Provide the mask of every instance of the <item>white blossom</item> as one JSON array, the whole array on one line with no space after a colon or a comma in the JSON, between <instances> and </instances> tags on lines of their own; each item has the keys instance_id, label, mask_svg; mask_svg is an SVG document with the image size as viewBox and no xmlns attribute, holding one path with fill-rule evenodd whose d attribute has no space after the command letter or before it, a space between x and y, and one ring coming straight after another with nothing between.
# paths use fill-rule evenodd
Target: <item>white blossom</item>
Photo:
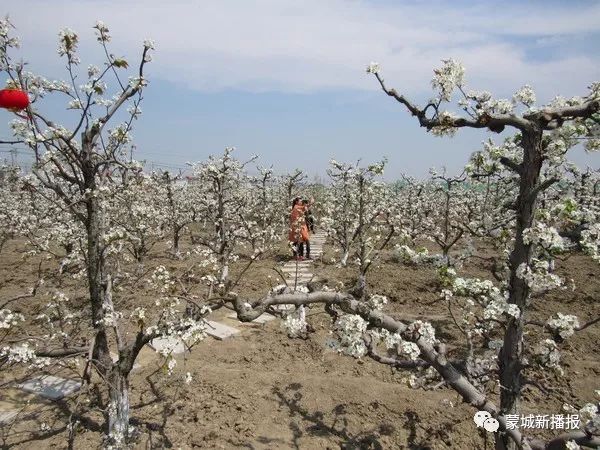
<instances>
[{"instance_id":1,"label":"white blossom","mask_svg":"<svg viewBox=\"0 0 600 450\"><path fill-rule=\"evenodd\" d=\"M337 345L338 351L354 357L359 358L365 355L367 351L367 348L362 335L366 332L367 326L367 322L358 315L346 314L338 318L334 325L334 329L338 337L338 341Z\"/></svg>"},{"instance_id":2,"label":"white blossom","mask_svg":"<svg viewBox=\"0 0 600 450\"><path fill-rule=\"evenodd\" d=\"M529 107L533 105L536 101L536 97L534 92L531 86L526 84L514 94L513 99L516 102L520 102Z\"/></svg>"},{"instance_id":3,"label":"white blossom","mask_svg":"<svg viewBox=\"0 0 600 450\"><path fill-rule=\"evenodd\" d=\"M367 73L377 74L380 70L380 68L379 64L375 62L371 62L368 66L366 70Z\"/></svg>"},{"instance_id":4,"label":"white blossom","mask_svg":"<svg viewBox=\"0 0 600 450\"><path fill-rule=\"evenodd\" d=\"M408 326L408 332L414 334L418 338L422 338L427 344L434 345L436 341L435 334L435 330L432 325L428 322L424 322L420 320L416 320Z\"/></svg>"},{"instance_id":5,"label":"white blossom","mask_svg":"<svg viewBox=\"0 0 600 450\"><path fill-rule=\"evenodd\" d=\"M375 295L370 296L367 302L373 309L378 310L382 310L384 306L388 303L388 300L386 296L380 295L375 294Z\"/></svg>"},{"instance_id":6,"label":"white blossom","mask_svg":"<svg viewBox=\"0 0 600 450\"><path fill-rule=\"evenodd\" d=\"M524 230L523 233L523 241L527 244L535 244L540 245L549 250L556 251L561 251L565 249L563 239L555 228L539 222L533 226Z\"/></svg>"},{"instance_id":7,"label":"white blossom","mask_svg":"<svg viewBox=\"0 0 600 450\"><path fill-rule=\"evenodd\" d=\"M7 309L0 309L0 329L8 329L12 327L17 326L20 322L24 322L25 318L22 314L13 312Z\"/></svg>"},{"instance_id":8,"label":"white blossom","mask_svg":"<svg viewBox=\"0 0 600 450\"><path fill-rule=\"evenodd\" d=\"M542 365L553 369L562 374L562 369L560 366L560 353L557 345L555 341L551 339L546 339L537 345L535 349L535 353L539 360Z\"/></svg>"},{"instance_id":9,"label":"white blossom","mask_svg":"<svg viewBox=\"0 0 600 450\"><path fill-rule=\"evenodd\" d=\"M438 91L443 100L450 101L452 93L455 87L461 87L464 83L464 77L465 69L460 62L453 59L442 60L443 66L439 69L435 69L434 72L435 75L431 83L434 89Z\"/></svg>"},{"instance_id":10,"label":"white blossom","mask_svg":"<svg viewBox=\"0 0 600 450\"><path fill-rule=\"evenodd\" d=\"M566 315L559 312L556 318L549 319L547 322L548 327L550 328L562 338L565 339L571 336L575 333L575 329L579 327L579 322L577 316L571 315Z\"/></svg>"}]
</instances>

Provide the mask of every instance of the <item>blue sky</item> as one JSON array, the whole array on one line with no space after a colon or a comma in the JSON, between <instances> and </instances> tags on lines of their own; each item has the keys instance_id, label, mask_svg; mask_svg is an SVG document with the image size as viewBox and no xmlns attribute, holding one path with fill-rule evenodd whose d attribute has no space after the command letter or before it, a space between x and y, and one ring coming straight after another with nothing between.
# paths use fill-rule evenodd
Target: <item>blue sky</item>
<instances>
[{"instance_id":1,"label":"blue sky","mask_svg":"<svg viewBox=\"0 0 600 450\"><path fill-rule=\"evenodd\" d=\"M422 177L432 165L458 171L472 152L478 150L489 134L475 130L461 130L455 138L437 138L427 134L405 110L378 90L376 80L364 72L370 61L380 62L386 82L422 104L430 98L432 69L451 56L464 62L469 88L490 91L497 97L508 98L526 82L532 85L541 104L556 96L586 95L586 87L600 77L600 2L584 1L505 2L437 1L261 0L257 1L229 0L193 2L177 1L21 1L8 5L7 11L23 43L18 55L30 63L30 70L51 78L65 78L64 65L56 53L57 31L66 26L79 32L83 73L88 64L102 62L91 26L100 18L112 31L111 51L136 62L144 38L151 37L157 42L153 61L146 70L150 81L134 133L137 158L182 168L186 161L201 160L234 145L240 158L260 154L260 164L283 172L298 167L310 174L323 174L330 158L344 161L389 159L386 177L394 180L401 172ZM71 119L55 99L39 106L67 126ZM571 158L580 164L598 167L598 155L587 155L577 148ZM9 113L0 112L0 137L7 137Z\"/></svg>"}]
</instances>

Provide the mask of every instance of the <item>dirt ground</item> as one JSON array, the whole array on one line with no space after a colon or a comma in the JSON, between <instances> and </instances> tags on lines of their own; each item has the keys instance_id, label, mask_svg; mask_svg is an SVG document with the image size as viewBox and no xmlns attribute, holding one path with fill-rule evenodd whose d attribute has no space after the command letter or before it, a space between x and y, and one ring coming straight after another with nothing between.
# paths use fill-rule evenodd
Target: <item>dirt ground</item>
<instances>
[{"instance_id":1,"label":"dirt ground","mask_svg":"<svg viewBox=\"0 0 600 450\"><path fill-rule=\"evenodd\" d=\"M262 325L241 323L225 317L230 311L219 310L210 317L243 330L239 335L224 341L208 338L195 346L192 352L178 357L178 365L172 378L164 374L158 356L148 347L140 356L141 367L131 373L132 422L140 435L134 448L282 449L493 449L491 436L477 430L472 420L474 409L462 403L454 391L447 388L423 391L410 388L405 380L411 372L392 369L367 359L359 360L338 354L328 347L330 320L321 307L308 310L309 321L315 329L306 340L288 338L278 319ZM88 412L85 392L58 402L44 401L15 389L12 384L26 375L22 371L0 372L0 409L20 407L23 412L12 426L0 430L1 448L67 448L68 433L65 426L71 414L82 410L85 421L75 434L74 449L99 448L101 440L100 415ZM440 302L435 269L405 266L394 262L388 253L371 271L368 281L372 290L391 299L385 311L398 319L424 318L436 325L437 333L457 348L461 345L460 336L451 321L445 304ZM555 393L559 398L550 397L533 386L525 389L523 413L545 414L562 413L562 397L580 405L593 399L593 391L600 388L600 327L596 324L564 343L562 355L565 377L549 376L546 382L560 387ZM582 322L600 315L600 267L584 255L575 255L566 261L557 263L557 273L575 280L577 290L556 292L532 304L532 318L545 317L555 311L577 314ZM0 298L21 293L29 287L38 267L38 259L21 259L22 243L12 241L0 255ZM277 284L276 275L272 268L287 259L284 245L278 252L251 269L238 289L240 294L253 299L264 295L270 283ZM352 285L355 270L317 261L313 271L330 285ZM154 299L147 291L134 289L115 300L126 304L151 305ZM186 264L168 257L158 246L150 255L149 267L159 262L174 270ZM475 260L458 271L461 276L489 276L489 270L479 261ZM19 307L25 312L43 310L44 302L39 299L29 299ZM335 255L331 246L326 244L323 260L328 261ZM181 381L186 372L192 373L193 381L187 385ZM72 300L84 302L85 288L80 286L81 298ZM234 275L245 263L241 261L234 269ZM532 339L538 330L532 329Z\"/></svg>"}]
</instances>

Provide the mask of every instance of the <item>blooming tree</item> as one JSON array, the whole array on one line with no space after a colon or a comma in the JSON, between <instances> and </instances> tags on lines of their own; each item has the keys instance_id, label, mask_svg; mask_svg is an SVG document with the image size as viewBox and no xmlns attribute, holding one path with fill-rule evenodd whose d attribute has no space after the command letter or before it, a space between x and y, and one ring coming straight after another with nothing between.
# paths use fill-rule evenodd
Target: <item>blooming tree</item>
<instances>
[{"instance_id":1,"label":"blooming tree","mask_svg":"<svg viewBox=\"0 0 600 450\"><path fill-rule=\"evenodd\" d=\"M331 238L340 248L342 252L340 264L345 266L353 250L359 270L359 276L356 287L357 296L362 297L366 287L366 274L373 261L381 250L386 247L395 232L395 227L390 218L389 202L385 201L389 198L388 191L383 183L377 182L376 178L382 174L385 165L385 161L365 167L355 165L345 164L332 160L328 172L332 182L328 194L328 200L325 204L325 215L323 222Z\"/></svg>"},{"instance_id":2,"label":"blooming tree","mask_svg":"<svg viewBox=\"0 0 600 450\"><path fill-rule=\"evenodd\" d=\"M169 273L158 267L148 283L155 285L160 296L156 300L157 308L150 313L141 308L131 312L119 311L113 298L132 277L118 269L124 244L133 244L139 256L144 247L139 240L146 229L130 228L132 221L139 219L144 227L152 217L139 203L139 197L145 190L145 178L139 178L139 164L126 158L125 146L130 140L130 132L134 122L141 112L139 106L146 83L144 68L151 59L152 41L145 40L136 74L125 82L120 72L128 67L128 62L111 54L107 49L111 39L107 25L98 21L94 27L97 40L107 57L103 68L88 65L84 84L78 85L80 59L77 54L79 35L70 29L60 31L58 52L66 61L68 81L50 81L26 71L23 63L13 63L11 52L18 44L18 39L11 36L11 24L4 19L0 23L0 69L9 76L9 85L25 90L33 97L25 115L11 122L15 140L29 147L36 158L31 175L23 179L25 205L32 213L22 215L21 233L35 232L36 251L54 252L55 248L47 243L50 235L58 233L66 236L60 242L73 245L66 246L67 256L80 263L80 270L73 275L86 281L88 290L86 307L72 305L69 293L61 290L60 279L47 293L51 298L43 315L26 318L7 309L6 304L17 305L19 300L35 293L37 289L2 304L2 322L16 337L4 341L0 356L3 364L27 364L33 368L47 364L47 357L56 360L84 357L86 362L82 377L89 382L96 373L108 393L105 412L107 445L124 448L130 434L129 417L129 375L140 350L155 337L174 334L192 343L203 337L203 322L184 316L179 306L180 298L174 297ZM74 123L70 129L57 124L42 114L38 108L46 96L54 93L66 97L69 109L75 110ZM110 127L125 107L128 111L123 122ZM116 88L111 96L106 80L112 77ZM19 327L25 319L32 332ZM57 220L59 226L47 222L64 217L69 220ZM199 318L208 311L202 308L195 319ZM36 223L30 227L29 219Z\"/></svg>"},{"instance_id":3,"label":"blooming tree","mask_svg":"<svg viewBox=\"0 0 600 450\"><path fill-rule=\"evenodd\" d=\"M161 174L155 174L154 178L161 188L163 198L165 198L166 209L165 225L169 228L171 235L171 249L174 255L179 255L180 251L180 241L183 233L187 226L195 221L197 214L197 206L194 202L190 190L190 186L181 175L174 176L168 172L164 172Z\"/></svg>"},{"instance_id":4,"label":"blooming tree","mask_svg":"<svg viewBox=\"0 0 600 450\"><path fill-rule=\"evenodd\" d=\"M509 273L506 304L514 313L508 320L498 356L499 380L501 387L500 414L517 414L523 381L522 375L524 351L523 332L531 295L537 288L544 289L553 285L553 277L548 272L548 265L534 257L537 246L544 241L543 235L532 233L539 194L559 181L557 170L553 170L563 162L567 150L574 145L578 136L591 136L587 149L597 148L598 144L594 131L598 124L600 108L600 83L593 83L587 96L569 99L557 98L542 108L535 107L536 96L530 86L525 86L516 92L512 100L495 100L489 92L467 91L464 79L465 69L456 60L448 59L435 73L432 84L437 96L421 108L395 90L387 87L381 75L379 64L373 63L366 70L375 76L383 91L402 105L416 118L421 126L437 135L453 135L461 128L480 128L499 133L509 126L517 131L515 153L500 156L499 162L518 177L518 193L514 206L515 214L514 240L509 257ZM524 442L507 432L498 434L497 444L499 448L524 447ZM442 108L451 101L454 91L461 95L458 104L462 116ZM543 170L545 164L551 170Z\"/></svg>"},{"instance_id":5,"label":"blooming tree","mask_svg":"<svg viewBox=\"0 0 600 450\"><path fill-rule=\"evenodd\" d=\"M565 287L553 270L553 261L570 249L562 235L579 226L579 246L596 258L598 254L597 201L593 177L573 172L565 191L574 194L572 202L555 192L565 172L565 155L579 137L597 130L600 84L593 85L589 97L569 100L557 99L545 108L535 109L535 93L527 86L517 92L512 101L493 99L489 93L465 92L463 67L449 59L435 74L433 85L439 96L422 109L386 86L375 63L369 67L386 93L405 106L429 131L450 136L462 127L485 128L497 132L512 126L519 133L498 147L491 142L472 158L466 170L478 189L456 188L466 179L443 176L444 190L434 183L416 184L397 193L379 181L385 163L364 167L333 162L329 172L333 184L322 194L323 223L343 253L342 264L354 255L359 271L358 284L348 293L313 284L292 290L280 285L258 300L243 298L233 291L248 268L286 227L289 202L303 176L299 170L274 184L271 170L260 170L257 177L249 177L246 163L233 158L232 149L194 165L194 181L180 185L169 175L146 175L125 153L146 84L144 70L154 44L146 40L136 75L127 84L119 74L129 63L109 53L110 31L101 21L95 25L96 36L107 57L103 69L89 65L85 85L78 86L77 34L69 29L60 32L59 54L66 59L69 82L51 82L27 72L9 54L18 42L10 36L9 21L0 21L0 68L9 75L11 85L28 90L34 98L25 116L11 123L17 141L29 146L36 158L32 176L19 179L0 193L9 205L0 218L15 233L26 237L35 252L51 255L61 261L55 284L40 277L31 290L0 302L0 369L23 363L32 371L56 361L73 369L79 356L85 364L81 376L88 382L99 378L106 392L106 445L125 449L131 437L129 418L129 376L141 348L160 336L175 337L190 346L205 336L202 318L214 309L226 306L235 310L240 320L251 321L283 304L297 307L283 322L291 336L304 336L311 331L305 307L324 304L339 352L356 358L367 357L386 365L418 371L409 380L412 386L446 383L473 406L491 412L502 425L496 448L540 449L579 445L598 446L598 406L590 403L577 409L585 421L585 430L566 434L546 443L526 438L518 428L507 426L507 416L518 412L522 388L536 369L561 371L559 345L600 320L583 323L575 315L559 313L538 324L528 319L530 302L552 289ZM442 294L455 324L465 336L467 351L464 359L449 359L446 346L430 322L398 320L385 313L387 298L367 291L365 277L373 262L398 231L402 239L435 238L446 257L463 234L496 239L506 258L506 271L498 271L495 281L464 278L448 272L448 284ZM179 232L196 220L204 220L194 237L195 247L181 258L189 258L190 265L181 276L159 264L141 275L127 273L126 249L139 264L167 229L173 237L173 251L178 251ZM76 120L71 128L58 126L37 109L47 94L65 95ZM127 308L122 301L125 288L138 289L142 278L149 290L150 304ZM47 299L44 311L30 318L18 310L20 300L37 296ZM61 282L68 276L87 281L85 305L74 303L74 293ZM464 117L441 109L456 88L462 95L459 107ZM248 246L253 250L239 276L230 277L230 267ZM545 334L531 345L525 345L525 326L537 327ZM176 363L170 348L162 349L167 373L173 373ZM487 397L497 380L501 387L499 409ZM196 270L208 271L203 284L195 281ZM108 129L129 105L125 121ZM424 221L411 221L405 216L417 212ZM110 96L106 79L113 78L114 96ZM286 222L282 228L275 219L285 213ZM516 197L514 204L506 205L506 196ZM593 138L587 144L591 150L598 146Z\"/></svg>"},{"instance_id":6,"label":"blooming tree","mask_svg":"<svg viewBox=\"0 0 600 450\"><path fill-rule=\"evenodd\" d=\"M256 159L256 156L245 162L241 162L232 156L233 148L226 148L222 156L218 158L211 156L207 161L196 164L193 170L195 179L194 190L199 213L207 222L207 229L199 236L194 237L203 249L199 251L207 257L214 259L217 270L217 278L221 289L224 288L229 276L229 268L231 263L239 259L236 246L252 232L253 226L247 223L252 220L248 197L245 191L249 184L247 174L244 169L247 165ZM256 255L262 251L257 248Z\"/></svg>"}]
</instances>

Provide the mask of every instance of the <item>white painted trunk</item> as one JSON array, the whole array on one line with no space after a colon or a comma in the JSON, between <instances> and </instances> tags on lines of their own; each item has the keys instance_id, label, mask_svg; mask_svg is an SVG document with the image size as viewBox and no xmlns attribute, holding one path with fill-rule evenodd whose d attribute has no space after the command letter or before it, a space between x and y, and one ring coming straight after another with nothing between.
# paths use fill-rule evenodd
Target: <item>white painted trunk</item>
<instances>
[{"instance_id":1,"label":"white painted trunk","mask_svg":"<svg viewBox=\"0 0 600 450\"><path fill-rule=\"evenodd\" d=\"M114 368L109 389L108 428L108 445L118 449L125 449L129 436L129 414L130 410L129 393L129 377L119 373L118 368Z\"/></svg>"},{"instance_id":2,"label":"white painted trunk","mask_svg":"<svg viewBox=\"0 0 600 450\"><path fill-rule=\"evenodd\" d=\"M345 267L346 266L349 255L349 252L347 251L345 251L340 262L341 262L341 265Z\"/></svg>"},{"instance_id":3,"label":"white painted trunk","mask_svg":"<svg viewBox=\"0 0 600 450\"><path fill-rule=\"evenodd\" d=\"M227 264L223 266L220 279L221 282L225 282L227 280L229 271L229 267Z\"/></svg>"}]
</instances>

